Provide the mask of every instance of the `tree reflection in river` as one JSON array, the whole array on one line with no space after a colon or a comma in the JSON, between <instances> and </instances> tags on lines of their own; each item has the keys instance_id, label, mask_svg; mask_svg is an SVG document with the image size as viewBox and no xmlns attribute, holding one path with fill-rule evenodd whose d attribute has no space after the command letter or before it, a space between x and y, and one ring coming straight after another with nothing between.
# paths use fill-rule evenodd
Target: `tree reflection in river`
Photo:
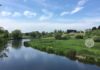
<instances>
[{"instance_id":1,"label":"tree reflection in river","mask_svg":"<svg viewBox=\"0 0 100 70\"><path fill-rule=\"evenodd\" d=\"M3 59L4 57L8 57L6 53L3 51L6 49L7 45L7 40L2 40L4 41L0 42L0 59Z\"/></svg>"},{"instance_id":2,"label":"tree reflection in river","mask_svg":"<svg viewBox=\"0 0 100 70\"><path fill-rule=\"evenodd\" d=\"M30 57L34 57L35 56L31 56L34 54L38 54L36 53L38 52L30 51L35 53L29 53L31 52L27 50L31 48L31 50L36 50L30 47L29 48L24 45L25 42L30 40L9 40L8 42L0 43L0 58L1 62L3 59L4 61L6 57L7 59L11 58L14 59L14 55L16 58L16 56L20 56L20 58L23 58L25 55L25 59L27 56L27 58ZM75 62L76 60L81 62L85 64L90 64L94 65L94 64L98 66L100 66L100 59L96 59L92 57L89 57L89 56L84 59L76 58L75 59L76 53L76 51L71 49L71 51L70 49L67 55L67 58L70 58L72 61L74 59ZM31 54L33 54L29 56L27 55ZM24 52L22 50L23 48ZM13 55L13 58L12 57ZM46 56L45 57L46 59Z\"/></svg>"},{"instance_id":3,"label":"tree reflection in river","mask_svg":"<svg viewBox=\"0 0 100 70\"><path fill-rule=\"evenodd\" d=\"M22 40L12 40L12 47L17 49L21 47L22 45Z\"/></svg>"}]
</instances>

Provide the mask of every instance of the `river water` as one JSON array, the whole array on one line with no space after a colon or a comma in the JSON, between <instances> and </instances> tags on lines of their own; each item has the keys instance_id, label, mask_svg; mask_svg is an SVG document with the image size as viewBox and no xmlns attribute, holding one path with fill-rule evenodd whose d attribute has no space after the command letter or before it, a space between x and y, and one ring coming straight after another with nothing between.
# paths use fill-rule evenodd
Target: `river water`
<instances>
[{"instance_id":1,"label":"river water","mask_svg":"<svg viewBox=\"0 0 100 70\"><path fill-rule=\"evenodd\" d=\"M13 40L8 42L8 44L4 45L3 44L3 48L0 48L0 70L100 70L100 67L93 64L85 64L80 62L76 60L73 60L75 61L69 59L65 57L59 56L52 54L50 54L43 52L40 51L32 48L30 47L25 47L23 43L24 41L28 41L27 38L26 40L18 41L13 41Z\"/></svg>"}]
</instances>

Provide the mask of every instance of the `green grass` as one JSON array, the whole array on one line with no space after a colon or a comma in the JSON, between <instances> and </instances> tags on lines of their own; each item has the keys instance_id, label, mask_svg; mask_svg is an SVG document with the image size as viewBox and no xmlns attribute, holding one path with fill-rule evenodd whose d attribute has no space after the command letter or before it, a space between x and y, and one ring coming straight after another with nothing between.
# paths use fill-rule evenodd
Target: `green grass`
<instances>
[{"instance_id":1,"label":"green grass","mask_svg":"<svg viewBox=\"0 0 100 70\"><path fill-rule=\"evenodd\" d=\"M66 55L68 51L73 49L74 50L77 52L77 56L78 55L93 56L94 57L100 57L100 43L95 43L95 46L93 48L89 48L85 47L84 42L86 41L83 39L77 39L63 40L48 39L34 39L36 40L31 40L33 41L29 42L30 46L32 46L34 48L44 51L57 54Z\"/></svg>"},{"instance_id":2,"label":"green grass","mask_svg":"<svg viewBox=\"0 0 100 70\"><path fill-rule=\"evenodd\" d=\"M50 53L51 53L63 56L69 57L71 59L76 59L80 61L80 62L92 64L96 64L100 66L100 42L96 43L98 42L95 43L94 47L90 48L85 47L85 40L83 39L75 39L63 40L59 40L44 38L46 39L38 39L30 40L32 41L25 43L32 47L36 49Z\"/></svg>"}]
</instances>

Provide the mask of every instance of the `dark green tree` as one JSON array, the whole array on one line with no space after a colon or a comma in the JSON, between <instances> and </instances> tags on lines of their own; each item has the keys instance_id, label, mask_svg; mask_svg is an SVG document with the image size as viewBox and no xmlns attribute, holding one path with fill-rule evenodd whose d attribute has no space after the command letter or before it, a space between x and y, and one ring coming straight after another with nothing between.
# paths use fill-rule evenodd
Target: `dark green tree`
<instances>
[{"instance_id":1,"label":"dark green tree","mask_svg":"<svg viewBox=\"0 0 100 70\"><path fill-rule=\"evenodd\" d=\"M100 29L100 26L98 26L98 29Z\"/></svg>"},{"instance_id":2,"label":"dark green tree","mask_svg":"<svg viewBox=\"0 0 100 70\"><path fill-rule=\"evenodd\" d=\"M32 38L40 38L41 37L41 33L37 31L33 32L30 33L30 34Z\"/></svg>"},{"instance_id":3,"label":"dark green tree","mask_svg":"<svg viewBox=\"0 0 100 70\"><path fill-rule=\"evenodd\" d=\"M96 30L98 28L94 27L93 26L92 30Z\"/></svg>"},{"instance_id":4,"label":"dark green tree","mask_svg":"<svg viewBox=\"0 0 100 70\"><path fill-rule=\"evenodd\" d=\"M11 35L12 39L22 39L22 34L20 30L15 30L13 31L12 31Z\"/></svg>"},{"instance_id":5,"label":"dark green tree","mask_svg":"<svg viewBox=\"0 0 100 70\"><path fill-rule=\"evenodd\" d=\"M5 30L4 33L4 38L9 38L9 34L8 30Z\"/></svg>"}]
</instances>

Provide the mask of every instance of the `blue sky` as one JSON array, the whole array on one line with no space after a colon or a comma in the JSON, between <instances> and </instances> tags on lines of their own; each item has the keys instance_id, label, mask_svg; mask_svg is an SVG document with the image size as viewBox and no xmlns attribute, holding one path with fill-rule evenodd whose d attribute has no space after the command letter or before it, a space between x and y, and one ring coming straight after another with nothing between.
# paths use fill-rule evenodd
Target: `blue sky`
<instances>
[{"instance_id":1,"label":"blue sky","mask_svg":"<svg viewBox=\"0 0 100 70\"><path fill-rule=\"evenodd\" d=\"M14 30L15 29L20 29L24 32L37 31L52 31L56 29L60 29L64 30L71 29L84 30L91 27L100 25L100 0L0 0L0 4L2 4L2 6L0 6L0 26L2 26L10 31Z\"/></svg>"}]
</instances>

